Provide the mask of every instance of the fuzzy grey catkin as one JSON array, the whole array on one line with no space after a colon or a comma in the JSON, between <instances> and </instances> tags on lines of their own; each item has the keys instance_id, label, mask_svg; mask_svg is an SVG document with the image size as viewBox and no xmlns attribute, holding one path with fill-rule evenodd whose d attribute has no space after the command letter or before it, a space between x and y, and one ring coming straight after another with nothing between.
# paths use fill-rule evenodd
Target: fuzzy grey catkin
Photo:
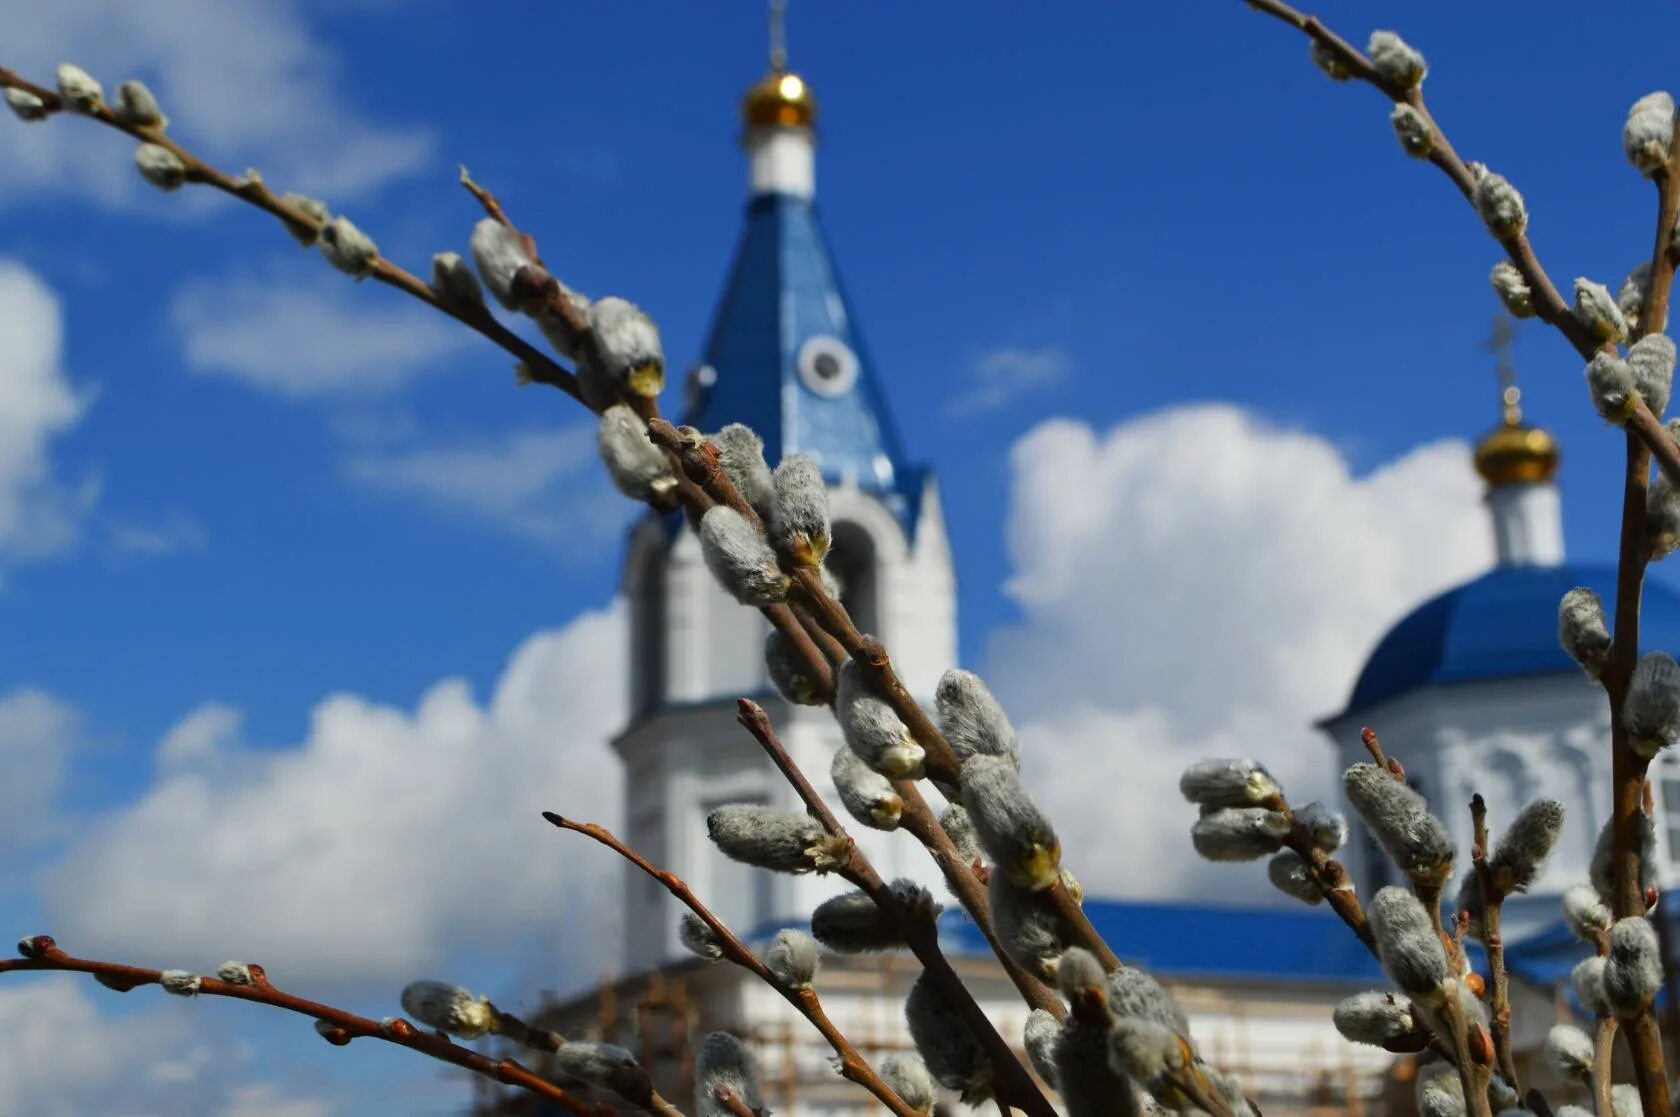
<instances>
[{"instance_id":1,"label":"fuzzy grey catkin","mask_svg":"<svg viewBox=\"0 0 1680 1117\"><path fill-rule=\"evenodd\" d=\"M764 963L774 976L785 985L797 989L809 987L815 978L819 962L819 952L816 941L808 933L790 928L777 933L764 955Z\"/></svg>"},{"instance_id":2,"label":"fuzzy grey catkin","mask_svg":"<svg viewBox=\"0 0 1680 1117\"><path fill-rule=\"evenodd\" d=\"M735 489L766 525L770 523L775 504L772 476L764 456L762 439L748 426L735 422L724 427L710 439L718 450L719 464Z\"/></svg>"},{"instance_id":3,"label":"fuzzy grey catkin","mask_svg":"<svg viewBox=\"0 0 1680 1117\"><path fill-rule=\"evenodd\" d=\"M1131 1083L1111 1065L1109 1030L1105 1023L1072 1017L1065 1023L1054 1049L1056 1087L1068 1117L1138 1117L1139 1107L1136 1094Z\"/></svg>"},{"instance_id":4,"label":"fuzzy grey catkin","mask_svg":"<svg viewBox=\"0 0 1680 1117\"><path fill-rule=\"evenodd\" d=\"M1106 1004L1107 996L1107 976L1102 966L1091 952L1081 947L1070 947L1064 953L1056 972L1056 983L1064 999L1071 1004L1080 998L1088 990L1096 990Z\"/></svg>"},{"instance_id":5,"label":"fuzzy grey catkin","mask_svg":"<svg viewBox=\"0 0 1680 1117\"><path fill-rule=\"evenodd\" d=\"M1507 312L1518 319L1532 317L1535 313L1532 290L1522 276L1521 271L1508 261L1502 260L1493 266L1490 275L1490 283Z\"/></svg>"},{"instance_id":6,"label":"fuzzy grey catkin","mask_svg":"<svg viewBox=\"0 0 1680 1117\"><path fill-rule=\"evenodd\" d=\"M1611 1014L1611 1007L1606 993L1604 981L1605 977L1606 959L1598 955L1583 960L1572 969L1570 983L1576 997L1587 1011L1596 1016L1607 1016Z\"/></svg>"},{"instance_id":7,"label":"fuzzy grey catkin","mask_svg":"<svg viewBox=\"0 0 1680 1117\"><path fill-rule=\"evenodd\" d=\"M1282 893L1309 905L1321 903L1324 897L1306 862L1294 850L1282 850L1268 862L1268 880Z\"/></svg>"},{"instance_id":8,"label":"fuzzy grey catkin","mask_svg":"<svg viewBox=\"0 0 1680 1117\"><path fill-rule=\"evenodd\" d=\"M1309 57L1317 68L1334 81L1343 82L1352 78L1352 73L1330 48L1315 39L1310 42Z\"/></svg>"},{"instance_id":9,"label":"fuzzy grey catkin","mask_svg":"<svg viewBox=\"0 0 1680 1117\"><path fill-rule=\"evenodd\" d=\"M1433 875L1448 871L1456 855L1456 849L1444 825L1431 812L1425 799L1386 770L1371 762L1352 765L1344 774L1343 785L1348 801L1399 867L1407 873Z\"/></svg>"},{"instance_id":10,"label":"fuzzy grey catkin","mask_svg":"<svg viewBox=\"0 0 1680 1117\"><path fill-rule=\"evenodd\" d=\"M952 803L940 814L939 822L966 863L984 862L985 856L971 818L965 808L959 803Z\"/></svg>"},{"instance_id":11,"label":"fuzzy grey catkin","mask_svg":"<svg viewBox=\"0 0 1680 1117\"><path fill-rule=\"evenodd\" d=\"M1630 108L1623 132L1624 152L1630 163L1646 177L1652 177L1667 166L1675 128L1675 103L1669 92L1657 91L1639 98Z\"/></svg>"},{"instance_id":12,"label":"fuzzy grey catkin","mask_svg":"<svg viewBox=\"0 0 1680 1117\"><path fill-rule=\"evenodd\" d=\"M1666 475L1659 472L1648 486L1646 500L1645 539L1651 560L1655 561L1666 557L1680 547L1680 493Z\"/></svg>"},{"instance_id":13,"label":"fuzzy grey catkin","mask_svg":"<svg viewBox=\"0 0 1680 1117\"><path fill-rule=\"evenodd\" d=\"M1559 604L1558 625L1560 646L1592 677L1598 678L1608 657L1611 640L1601 599L1598 594L1586 587L1576 587L1566 592Z\"/></svg>"},{"instance_id":14,"label":"fuzzy grey catkin","mask_svg":"<svg viewBox=\"0 0 1680 1117\"><path fill-rule=\"evenodd\" d=\"M650 1103L653 1089L651 1077L629 1050L616 1044L584 1041L566 1041L553 1055L554 1061L563 1074L590 1084L605 1088L636 1104L645 1106Z\"/></svg>"},{"instance_id":15,"label":"fuzzy grey catkin","mask_svg":"<svg viewBox=\"0 0 1680 1117\"><path fill-rule=\"evenodd\" d=\"M288 232L302 247L309 248L318 242L320 228L331 218L330 209L321 200L299 193L285 193L279 198L280 203L289 209L298 211L314 223L307 224L288 217L282 218Z\"/></svg>"},{"instance_id":16,"label":"fuzzy grey catkin","mask_svg":"<svg viewBox=\"0 0 1680 1117\"><path fill-rule=\"evenodd\" d=\"M1640 657L1629 681L1621 712L1621 723L1628 736L1629 747L1638 755L1650 759L1680 738L1680 665L1665 652L1649 652Z\"/></svg>"},{"instance_id":17,"label":"fuzzy grey catkin","mask_svg":"<svg viewBox=\"0 0 1680 1117\"><path fill-rule=\"evenodd\" d=\"M1177 1033L1155 1021L1139 1017L1125 1017L1114 1022L1109 1034L1110 1049L1109 1053L1110 1065L1117 1073L1130 1077L1146 1085L1157 1082L1171 1071L1179 1069L1184 1065L1184 1054Z\"/></svg>"},{"instance_id":18,"label":"fuzzy grey catkin","mask_svg":"<svg viewBox=\"0 0 1680 1117\"><path fill-rule=\"evenodd\" d=\"M1342 814L1317 801L1312 801L1295 810L1295 818L1309 833L1315 847L1326 853L1335 853L1347 839L1347 822Z\"/></svg>"},{"instance_id":19,"label":"fuzzy grey catkin","mask_svg":"<svg viewBox=\"0 0 1680 1117\"><path fill-rule=\"evenodd\" d=\"M833 757L830 773L842 805L853 818L874 829L890 831L898 827L902 813L903 801L888 778L870 768L849 746L842 744Z\"/></svg>"},{"instance_id":20,"label":"fuzzy grey catkin","mask_svg":"<svg viewBox=\"0 0 1680 1117\"><path fill-rule=\"evenodd\" d=\"M1434 1062L1420 1069L1415 1084L1415 1100L1420 1117L1466 1117L1466 1108L1462 1085L1456 1068L1448 1062Z\"/></svg>"},{"instance_id":21,"label":"fuzzy grey catkin","mask_svg":"<svg viewBox=\"0 0 1680 1117\"><path fill-rule=\"evenodd\" d=\"M519 274L522 269L533 266L534 262L518 232L487 216L474 226L469 242L469 249L485 286L500 305L510 311L524 310L533 293L520 283Z\"/></svg>"},{"instance_id":22,"label":"fuzzy grey catkin","mask_svg":"<svg viewBox=\"0 0 1680 1117\"><path fill-rule=\"evenodd\" d=\"M940 678L935 691L936 708L940 727L960 763L973 755L987 755L1017 761L1019 752L1017 735L1005 712L982 680L974 673L959 669L951 669Z\"/></svg>"},{"instance_id":23,"label":"fuzzy grey catkin","mask_svg":"<svg viewBox=\"0 0 1680 1117\"><path fill-rule=\"evenodd\" d=\"M919 779L924 771L925 751L886 701L878 695L863 669L853 660L848 659L838 670L836 701L836 716L847 744L873 769L893 779Z\"/></svg>"},{"instance_id":24,"label":"fuzzy grey catkin","mask_svg":"<svg viewBox=\"0 0 1680 1117\"><path fill-rule=\"evenodd\" d=\"M783 459L773 472L774 509L769 524L770 534L778 549L792 558L799 565L812 567L821 565L828 552L831 542L827 486L815 461L805 454L792 454Z\"/></svg>"},{"instance_id":25,"label":"fuzzy grey catkin","mask_svg":"<svg viewBox=\"0 0 1680 1117\"><path fill-rule=\"evenodd\" d=\"M1669 403L1676 360L1676 346L1667 335L1654 333L1641 338L1628 349L1626 361L1633 375L1636 389L1653 415L1660 418Z\"/></svg>"},{"instance_id":26,"label":"fuzzy grey catkin","mask_svg":"<svg viewBox=\"0 0 1680 1117\"><path fill-rule=\"evenodd\" d=\"M1414 1034L1416 1027L1409 1000L1402 995L1383 991L1366 991L1341 1001L1333 1011L1333 1023L1340 1034L1349 1041L1386 1049L1395 1041Z\"/></svg>"},{"instance_id":27,"label":"fuzzy grey catkin","mask_svg":"<svg viewBox=\"0 0 1680 1117\"><path fill-rule=\"evenodd\" d=\"M17 118L27 123L46 119L50 115L44 100L34 94L22 89L7 87L4 92L6 102L8 107Z\"/></svg>"},{"instance_id":28,"label":"fuzzy grey catkin","mask_svg":"<svg viewBox=\"0 0 1680 1117\"><path fill-rule=\"evenodd\" d=\"M608 296L595 301L589 307L588 320L597 344L594 356L599 358L599 370L622 390L639 397L650 398L657 396L664 386L664 358L659 331L651 318L632 302L615 296Z\"/></svg>"},{"instance_id":29,"label":"fuzzy grey catkin","mask_svg":"<svg viewBox=\"0 0 1680 1117\"><path fill-rule=\"evenodd\" d=\"M1435 139L1434 130L1422 113L1408 103L1397 103L1390 115L1390 121L1404 152L1411 157L1422 159L1428 158L1434 148Z\"/></svg>"},{"instance_id":30,"label":"fuzzy grey catkin","mask_svg":"<svg viewBox=\"0 0 1680 1117\"><path fill-rule=\"evenodd\" d=\"M790 580L780 569L775 555L762 536L737 511L725 505L715 505L702 516L699 535L703 558L718 583L741 604L758 607L785 600Z\"/></svg>"},{"instance_id":31,"label":"fuzzy grey catkin","mask_svg":"<svg viewBox=\"0 0 1680 1117\"><path fill-rule=\"evenodd\" d=\"M1441 1003L1444 987L1451 976L1442 942L1421 902L1411 891L1394 885L1380 889L1368 905L1367 914L1383 967L1400 990L1423 1004L1433 1006Z\"/></svg>"},{"instance_id":32,"label":"fuzzy grey catkin","mask_svg":"<svg viewBox=\"0 0 1680 1117\"><path fill-rule=\"evenodd\" d=\"M201 988L202 978L186 970L164 970L159 977L159 984L164 991L173 995L185 997L197 996Z\"/></svg>"},{"instance_id":33,"label":"fuzzy grey catkin","mask_svg":"<svg viewBox=\"0 0 1680 1117\"><path fill-rule=\"evenodd\" d=\"M1594 1045L1592 1039L1581 1029L1569 1024L1557 1024L1549 1030L1543 1046L1543 1055L1548 1065L1565 1081L1584 1082L1590 1078L1593 1062Z\"/></svg>"},{"instance_id":34,"label":"fuzzy grey catkin","mask_svg":"<svg viewBox=\"0 0 1680 1117\"><path fill-rule=\"evenodd\" d=\"M134 160L137 169L145 180L163 190L170 191L176 189L186 181L187 166L174 151L155 143L142 143L135 149Z\"/></svg>"},{"instance_id":35,"label":"fuzzy grey catkin","mask_svg":"<svg viewBox=\"0 0 1680 1117\"><path fill-rule=\"evenodd\" d=\"M1261 805L1281 792L1278 784L1258 761L1250 759L1209 759L1193 763L1186 768L1179 779L1179 790L1186 800L1203 807L1241 807Z\"/></svg>"},{"instance_id":36,"label":"fuzzy grey catkin","mask_svg":"<svg viewBox=\"0 0 1680 1117\"><path fill-rule=\"evenodd\" d=\"M685 948L705 960L715 962L723 957L723 940L697 915L692 912L684 912L679 921L679 940Z\"/></svg>"},{"instance_id":37,"label":"fuzzy grey catkin","mask_svg":"<svg viewBox=\"0 0 1680 1117\"><path fill-rule=\"evenodd\" d=\"M882 1060L878 1072L881 1078L892 1091L911 1108L922 1114L931 1113L936 1100L937 1085L924 1062L917 1056L907 1053L893 1053Z\"/></svg>"},{"instance_id":38,"label":"fuzzy grey catkin","mask_svg":"<svg viewBox=\"0 0 1680 1117\"><path fill-rule=\"evenodd\" d=\"M1427 65L1423 56L1393 31L1379 30L1372 33L1368 40L1367 51L1374 69L1385 81L1403 90L1410 90L1420 84L1427 72Z\"/></svg>"},{"instance_id":39,"label":"fuzzy grey catkin","mask_svg":"<svg viewBox=\"0 0 1680 1117\"><path fill-rule=\"evenodd\" d=\"M1489 861L1489 867L1503 888L1516 893L1526 892L1539 877L1563 827L1566 812L1562 803L1553 799L1537 799L1524 806L1499 837Z\"/></svg>"},{"instance_id":40,"label":"fuzzy grey catkin","mask_svg":"<svg viewBox=\"0 0 1680 1117\"><path fill-rule=\"evenodd\" d=\"M465 988L438 981L423 980L410 983L403 989L400 1000L404 1011L426 1026L469 1041L482 1037L492 1031L494 1020L487 1000L475 997Z\"/></svg>"},{"instance_id":41,"label":"fuzzy grey catkin","mask_svg":"<svg viewBox=\"0 0 1680 1117\"><path fill-rule=\"evenodd\" d=\"M666 456L649 438L644 421L627 405L617 404L602 412L598 420L597 443L598 452L615 487L626 496L642 502L665 498L675 491L677 482Z\"/></svg>"},{"instance_id":42,"label":"fuzzy grey catkin","mask_svg":"<svg viewBox=\"0 0 1680 1117\"><path fill-rule=\"evenodd\" d=\"M1039 890L1051 887L1059 878L1060 844L1050 821L1027 794L1014 765L1004 758L980 755L970 757L961 768L962 799L981 845L994 866L1023 888Z\"/></svg>"},{"instance_id":43,"label":"fuzzy grey catkin","mask_svg":"<svg viewBox=\"0 0 1680 1117\"><path fill-rule=\"evenodd\" d=\"M485 303L482 285L471 267L458 252L440 252L433 255L431 287L440 300L453 307L470 307L481 306Z\"/></svg>"},{"instance_id":44,"label":"fuzzy grey catkin","mask_svg":"<svg viewBox=\"0 0 1680 1117\"><path fill-rule=\"evenodd\" d=\"M1059 919L1047 892L1025 889L1011 881L1005 873L992 873L989 879L988 889L995 934L1008 956L1043 982L1054 982L1058 962L1067 946L1061 936Z\"/></svg>"},{"instance_id":45,"label":"fuzzy grey catkin","mask_svg":"<svg viewBox=\"0 0 1680 1117\"><path fill-rule=\"evenodd\" d=\"M1634 267L1618 290L1617 305L1627 323L1630 330L1637 329L1643 314L1644 305L1649 293L1651 271L1649 260L1645 260Z\"/></svg>"},{"instance_id":46,"label":"fuzzy grey catkin","mask_svg":"<svg viewBox=\"0 0 1680 1117\"><path fill-rule=\"evenodd\" d=\"M1663 975L1657 934L1649 921L1642 917L1629 917L1617 921L1611 928L1603 978L1605 998L1614 1014L1622 1019L1637 1016L1650 1004L1662 985Z\"/></svg>"},{"instance_id":47,"label":"fuzzy grey catkin","mask_svg":"<svg viewBox=\"0 0 1680 1117\"><path fill-rule=\"evenodd\" d=\"M1192 844L1199 855L1210 861L1250 861L1277 852L1289 830L1289 819L1280 812L1258 807L1205 809L1191 828Z\"/></svg>"},{"instance_id":48,"label":"fuzzy grey catkin","mask_svg":"<svg viewBox=\"0 0 1680 1117\"><path fill-rule=\"evenodd\" d=\"M1635 410L1638 391L1632 370L1625 360L1610 353L1598 352L1586 366L1585 375L1594 408L1606 421L1618 425L1624 424Z\"/></svg>"},{"instance_id":49,"label":"fuzzy grey catkin","mask_svg":"<svg viewBox=\"0 0 1680 1117\"><path fill-rule=\"evenodd\" d=\"M140 127L166 127L168 122L155 96L143 82L136 80L129 80L118 85L115 103L112 107L114 115L124 123Z\"/></svg>"},{"instance_id":50,"label":"fuzzy grey catkin","mask_svg":"<svg viewBox=\"0 0 1680 1117\"><path fill-rule=\"evenodd\" d=\"M1128 967L1116 971L1108 976L1110 1010L1120 1018L1134 1017L1152 1021L1178 1034L1189 1034L1188 1021L1172 996L1153 976L1138 968Z\"/></svg>"},{"instance_id":51,"label":"fuzzy grey catkin","mask_svg":"<svg viewBox=\"0 0 1680 1117\"><path fill-rule=\"evenodd\" d=\"M709 1034L701 1046L695 1063L696 1117L732 1117L732 1111L718 1099L717 1093L720 1087L729 1090L751 1110L763 1111L764 1103L756 1061L747 1047L740 1039L726 1032L717 1031Z\"/></svg>"},{"instance_id":52,"label":"fuzzy grey catkin","mask_svg":"<svg viewBox=\"0 0 1680 1117\"><path fill-rule=\"evenodd\" d=\"M797 705L820 706L825 704L821 681L811 673L807 659L801 654L790 636L778 629L772 629L766 638L765 647L766 674L778 693L784 698Z\"/></svg>"},{"instance_id":53,"label":"fuzzy grey catkin","mask_svg":"<svg viewBox=\"0 0 1680 1117\"><path fill-rule=\"evenodd\" d=\"M994 1071L983 1050L960 1015L947 1003L935 982L925 972L913 984L905 1004L905 1017L912 1040L930 1073L943 1086L957 1092L972 1105L991 1096Z\"/></svg>"},{"instance_id":54,"label":"fuzzy grey catkin","mask_svg":"<svg viewBox=\"0 0 1680 1117\"><path fill-rule=\"evenodd\" d=\"M249 964L231 960L222 963L216 970L216 975L219 980L232 985L252 985L256 983Z\"/></svg>"},{"instance_id":55,"label":"fuzzy grey catkin","mask_svg":"<svg viewBox=\"0 0 1680 1117\"><path fill-rule=\"evenodd\" d=\"M1643 1103L1636 1085L1624 1083L1611 1086L1611 1117L1643 1117Z\"/></svg>"},{"instance_id":56,"label":"fuzzy grey catkin","mask_svg":"<svg viewBox=\"0 0 1680 1117\"><path fill-rule=\"evenodd\" d=\"M1022 1043L1033 1071L1053 1089L1056 1085L1056 1060L1055 1053L1063 1026L1049 1011L1038 1007L1030 1013L1024 1025Z\"/></svg>"},{"instance_id":57,"label":"fuzzy grey catkin","mask_svg":"<svg viewBox=\"0 0 1680 1117\"><path fill-rule=\"evenodd\" d=\"M346 217L336 216L322 226L318 234L317 245L323 256L335 269L359 279L363 278L371 272L379 257L377 245Z\"/></svg>"},{"instance_id":58,"label":"fuzzy grey catkin","mask_svg":"<svg viewBox=\"0 0 1680 1117\"><path fill-rule=\"evenodd\" d=\"M73 64L63 63L58 66L55 74L58 93L70 110L82 113L91 113L103 103L103 92L101 84L83 69Z\"/></svg>"},{"instance_id":59,"label":"fuzzy grey catkin","mask_svg":"<svg viewBox=\"0 0 1680 1117\"><path fill-rule=\"evenodd\" d=\"M1627 335L1627 326L1615 300L1605 286L1584 277L1576 277L1573 285L1575 300L1573 311L1575 318L1599 341L1621 342Z\"/></svg>"},{"instance_id":60,"label":"fuzzy grey catkin","mask_svg":"<svg viewBox=\"0 0 1680 1117\"><path fill-rule=\"evenodd\" d=\"M1576 937L1589 942L1594 941L1598 935L1608 930L1612 922L1611 911L1596 885L1579 884L1566 889L1562 898L1562 906L1566 923ZM1605 843L1606 837L1610 832L1608 828L1601 832L1600 847L1607 850ZM1598 856L1595 851L1595 865Z\"/></svg>"},{"instance_id":61,"label":"fuzzy grey catkin","mask_svg":"<svg viewBox=\"0 0 1680 1117\"><path fill-rule=\"evenodd\" d=\"M899 922L879 907L871 896L861 890L854 890L826 899L814 909L810 922L811 931L817 940L830 950L840 954L858 954L901 949L907 945ZM930 919L936 917L940 909L926 889L908 878L899 878L890 886L900 905L917 918Z\"/></svg>"},{"instance_id":62,"label":"fuzzy grey catkin","mask_svg":"<svg viewBox=\"0 0 1680 1117\"><path fill-rule=\"evenodd\" d=\"M708 836L724 854L734 860L761 868L793 874L830 871L843 863L845 842L828 834L817 820L805 814L782 811L758 804L729 804L714 809L707 817Z\"/></svg>"},{"instance_id":63,"label":"fuzzy grey catkin","mask_svg":"<svg viewBox=\"0 0 1680 1117\"><path fill-rule=\"evenodd\" d=\"M1473 178L1472 200L1490 233L1498 239L1505 240L1521 234L1526 227L1527 213L1521 194L1502 175L1489 171L1483 164L1471 163L1469 168Z\"/></svg>"}]
</instances>

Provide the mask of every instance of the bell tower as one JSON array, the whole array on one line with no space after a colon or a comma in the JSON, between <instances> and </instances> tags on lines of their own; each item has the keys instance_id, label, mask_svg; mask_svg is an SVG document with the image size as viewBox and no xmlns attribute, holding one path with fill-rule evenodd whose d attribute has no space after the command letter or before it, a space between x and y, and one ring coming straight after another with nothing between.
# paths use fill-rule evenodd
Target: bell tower
<instances>
[{"instance_id":1,"label":"bell tower","mask_svg":"<svg viewBox=\"0 0 1680 1117\"><path fill-rule=\"evenodd\" d=\"M745 423L761 437L771 466L792 452L812 456L828 480L834 543L827 563L859 628L883 639L913 692L930 700L938 676L956 662L955 584L934 475L909 462L817 216L815 182L817 100L807 82L787 67L780 3L772 3L770 68L741 99L741 143L747 155L749 192L743 228L699 367L691 378L685 421L711 434L730 423ZM768 623L717 588L702 562L697 540L679 516L647 517L631 531L622 584L629 606L631 719L613 744L625 767L625 838L655 863L677 872L742 937L805 920L814 904L846 887L835 879L773 875L729 862L706 841L705 815L724 802L759 802L790 810L803 808L756 744L735 721L735 699L750 696L764 705L797 763L833 803L829 763L844 743L829 710L791 705L772 690L762 661ZM649 969L682 954L676 932L681 908L653 881L626 867L626 971ZM912 839L850 826L885 877L933 872Z\"/></svg>"}]
</instances>

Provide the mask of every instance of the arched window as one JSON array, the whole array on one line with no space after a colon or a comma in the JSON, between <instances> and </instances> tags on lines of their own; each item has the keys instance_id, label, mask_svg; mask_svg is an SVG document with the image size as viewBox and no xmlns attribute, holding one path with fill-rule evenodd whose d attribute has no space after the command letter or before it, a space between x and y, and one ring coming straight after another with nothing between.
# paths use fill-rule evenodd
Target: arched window
<instances>
[{"instance_id":1,"label":"arched window","mask_svg":"<svg viewBox=\"0 0 1680 1117\"><path fill-rule=\"evenodd\" d=\"M878 635L878 564L874 539L865 528L851 521L838 521L832 527L832 542L826 566L840 586L842 603L861 632Z\"/></svg>"},{"instance_id":2,"label":"arched window","mask_svg":"<svg viewBox=\"0 0 1680 1117\"><path fill-rule=\"evenodd\" d=\"M665 693L664 631L666 614L664 565L655 553L645 551L636 571L630 597L631 619L631 707L634 715L649 713L658 706Z\"/></svg>"}]
</instances>

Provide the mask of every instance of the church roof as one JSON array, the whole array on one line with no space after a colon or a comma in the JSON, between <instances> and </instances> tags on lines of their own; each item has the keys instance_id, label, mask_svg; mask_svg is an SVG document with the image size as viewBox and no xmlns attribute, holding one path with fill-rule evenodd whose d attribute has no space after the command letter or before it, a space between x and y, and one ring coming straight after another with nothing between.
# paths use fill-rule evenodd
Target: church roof
<instances>
[{"instance_id":1,"label":"church roof","mask_svg":"<svg viewBox=\"0 0 1680 1117\"><path fill-rule=\"evenodd\" d=\"M832 483L852 483L884 500L912 534L924 472L908 464L873 363L837 274L811 198L772 191L754 196L747 205L745 225L707 343L705 361L687 421L710 433L733 421L747 424L764 439L767 459L773 464L788 453L805 453L815 459Z\"/></svg>"},{"instance_id":2,"label":"church roof","mask_svg":"<svg viewBox=\"0 0 1680 1117\"><path fill-rule=\"evenodd\" d=\"M1429 685L1580 672L1578 667L1561 649L1556 631L1559 599L1571 588L1584 585L1599 594L1608 612L1613 609L1616 573L1611 565L1504 565L1422 603L1390 629L1367 660L1343 715L1362 711L1413 690ZM1648 579L1642 596L1641 645L1648 649L1680 651L1680 595Z\"/></svg>"},{"instance_id":3,"label":"church roof","mask_svg":"<svg viewBox=\"0 0 1680 1117\"><path fill-rule=\"evenodd\" d=\"M1366 948L1336 916L1323 908L1291 907L1244 907L1175 902L1090 899L1082 906L1097 931L1121 959L1162 978L1308 982L1315 981L1357 983L1382 981L1382 969ZM963 952L986 954L991 950L980 930L958 912L942 919L942 940Z\"/></svg>"}]
</instances>

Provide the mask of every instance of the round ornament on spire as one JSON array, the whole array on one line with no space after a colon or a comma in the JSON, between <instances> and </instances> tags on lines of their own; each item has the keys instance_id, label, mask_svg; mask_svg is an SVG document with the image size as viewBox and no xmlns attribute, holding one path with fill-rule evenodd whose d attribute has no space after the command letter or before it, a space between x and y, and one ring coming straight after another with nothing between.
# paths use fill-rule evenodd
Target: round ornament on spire
<instances>
[{"instance_id":1,"label":"round ornament on spire","mask_svg":"<svg viewBox=\"0 0 1680 1117\"><path fill-rule=\"evenodd\" d=\"M773 68L766 76L749 88L743 98L741 110L744 126L749 127L814 127L817 108L816 100L806 82L798 74Z\"/></svg>"}]
</instances>

